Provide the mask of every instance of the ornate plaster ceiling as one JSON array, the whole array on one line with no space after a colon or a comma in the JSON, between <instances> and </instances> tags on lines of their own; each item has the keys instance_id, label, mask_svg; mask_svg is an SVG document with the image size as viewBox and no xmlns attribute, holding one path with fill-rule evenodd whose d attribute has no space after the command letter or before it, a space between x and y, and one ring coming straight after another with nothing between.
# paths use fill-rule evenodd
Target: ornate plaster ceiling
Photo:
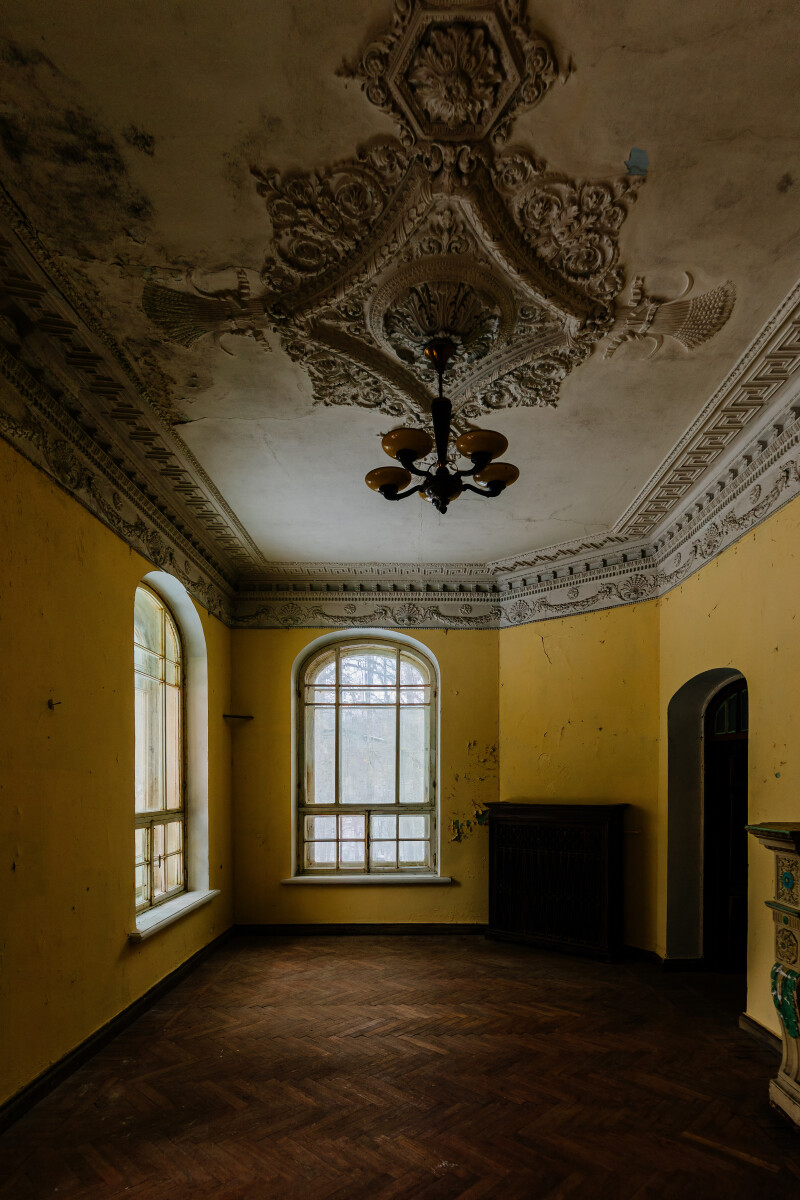
<instances>
[{"instance_id":1,"label":"ornate plaster ceiling","mask_svg":"<svg viewBox=\"0 0 800 1200\"><path fill-rule=\"evenodd\" d=\"M233 10L201 0L191 6L31 0L2 27L6 90L0 116L3 180L29 221L23 238L53 270L125 364L127 386L151 402L141 420L163 424L206 517L202 540L222 579L246 581L335 575L347 564L399 564L382 577L426 579L426 563L458 563L463 580L654 539L761 408L727 402L725 381L800 275L796 190L800 183L800 121L786 97L797 92L797 64L786 52L796 33L796 8L787 0L760 17L745 0L658 8L567 0L395 0L244 0ZM389 427L425 423L433 387L417 353L431 331L455 333L460 353L450 381L457 423L498 428L523 474L513 490L490 503L464 498L444 517L414 501L391 507L362 485ZM648 151L648 176L627 173L632 146ZM8 307L16 322L6 345L35 348ZM126 423L102 413L112 447ZM159 508L178 514L178 480ZM730 403L723 434L711 426L722 403Z\"/></svg>"}]
</instances>

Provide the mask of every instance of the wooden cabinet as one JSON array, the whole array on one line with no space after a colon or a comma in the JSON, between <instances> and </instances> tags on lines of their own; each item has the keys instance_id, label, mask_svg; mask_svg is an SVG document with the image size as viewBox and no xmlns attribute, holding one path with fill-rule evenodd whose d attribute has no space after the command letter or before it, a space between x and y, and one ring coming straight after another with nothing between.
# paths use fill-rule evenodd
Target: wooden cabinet
<instances>
[{"instance_id":1,"label":"wooden cabinet","mask_svg":"<svg viewBox=\"0 0 800 1200\"><path fill-rule=\"evenodd\" d=\"M628 805L571 805L494 803L490 805L489 937L520 941L604 959L616 957L623 948L623 814Z\"/></svg>"}]
</instances>

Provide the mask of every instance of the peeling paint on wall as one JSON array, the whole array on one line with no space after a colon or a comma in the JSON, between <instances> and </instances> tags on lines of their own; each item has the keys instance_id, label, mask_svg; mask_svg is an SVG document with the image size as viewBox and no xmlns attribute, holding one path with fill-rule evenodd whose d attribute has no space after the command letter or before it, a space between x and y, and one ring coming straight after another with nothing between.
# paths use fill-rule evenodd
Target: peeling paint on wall
<instances>
[{"instance_id":1,"label":"peeling paint on wall","mask_svg":"<svg viewBox=\"0 0 800 1200\"><path fill-rule=\"evenodd\" d=\"M488 824L489 810L486 806L473 802L473 817L458 816L451 819L448 824L449 841L459 843L472 834L477 828Z\"/></svg>"}]
</instances>

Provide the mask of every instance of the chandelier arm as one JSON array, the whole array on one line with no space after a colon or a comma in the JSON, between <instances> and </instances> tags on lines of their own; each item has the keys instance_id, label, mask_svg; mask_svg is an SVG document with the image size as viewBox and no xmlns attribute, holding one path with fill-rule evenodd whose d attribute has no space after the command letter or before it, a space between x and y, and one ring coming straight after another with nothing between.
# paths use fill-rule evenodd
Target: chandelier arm
<instances>
[{"instance_id":1,"label":"chandelier arm","mask_svg":"<svg viewBox=\"0 0 800 1200\"><path fill-rule=\"evenodd\" d=\"M471 455L471 460L474 466L470 469L458 470L457 474L462 477L466 477L473 476L484 468L493 460L490 452L481 452L483 453Z\"/></svg>"},{"instance_id":2,"label":"chandelier arm","mask_svg":"<svg viewBox=\"0 0 800 1200\"><path fill-rule=\"evenodd\" d=\"M388 500L393 501L400 500L412 495L422 490L423 484L419 484L403 492L399 492L391 485L385 485L379 489L381 495Z\"/></svg>"},{"instance_id":3,"label":"chandelier arm","mask_svg":"<svg viewBox=\"0 0 800 1200\"><path fill-rule=\"evenodd\" d=\"M470 484L464 484L463 490L472 492L487 498L491 498L500 494L507 486L504 481L492 481L492 483L480 488Z\"/></svg>"},{"instance_id":4,"label":"chandelier arm","mask_svg":"<svg viewBox=\"0 0 800 1200\"><path fill-rule=\"evenodd\" d=\"M415 466L415 460L413 456L414 451L399 451L396 456L401 465L412 474L426 479L429 473L427 470L421 470Z\"/></svg>"}]
</instances>

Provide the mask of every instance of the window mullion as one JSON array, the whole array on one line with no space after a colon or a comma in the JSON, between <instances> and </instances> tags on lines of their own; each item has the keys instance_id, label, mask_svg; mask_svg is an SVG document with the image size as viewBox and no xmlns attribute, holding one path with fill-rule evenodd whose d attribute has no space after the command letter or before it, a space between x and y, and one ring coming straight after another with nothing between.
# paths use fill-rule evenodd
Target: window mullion
<instances>
[{"instance_id":1,"label":"window mullion","mask_svg":"<svg viewBox=\"0 0 800 1200\"><path fill-rule=\"evenodd\" d=\"M148 869L148 905L152 907L154 896L154 882L153 859L153 822L151 818L147 828L147 847Z\"/></svg>"},{"instance_id":2,"label":"window mullion","mask_svg":"<svg viewBox=\"0 0 800 1200\"><path fill-rule=\"evenodd\" d=\"M340 715L341 711L339 702L340 698L340 650L337 646L335 668L335 696L334 747L335 751L334 760L335 785L334 796L335 803L338 807L340 800ZM337 825L337 842L338 840L338 823Z\"/></svg>"},{"instance_id":3,"label":"window mullion","mask_svg":"<svg viewBox=\"0 0 800 1200\"><path fill-rule=\"evenodd\" d=\"M400 768L400 665L400 651L398 646L396 653L396 693L395 708L396 712L395 749L395 806L399 803L400 790L399 786Z\"/></svg>"}]
</instances>

